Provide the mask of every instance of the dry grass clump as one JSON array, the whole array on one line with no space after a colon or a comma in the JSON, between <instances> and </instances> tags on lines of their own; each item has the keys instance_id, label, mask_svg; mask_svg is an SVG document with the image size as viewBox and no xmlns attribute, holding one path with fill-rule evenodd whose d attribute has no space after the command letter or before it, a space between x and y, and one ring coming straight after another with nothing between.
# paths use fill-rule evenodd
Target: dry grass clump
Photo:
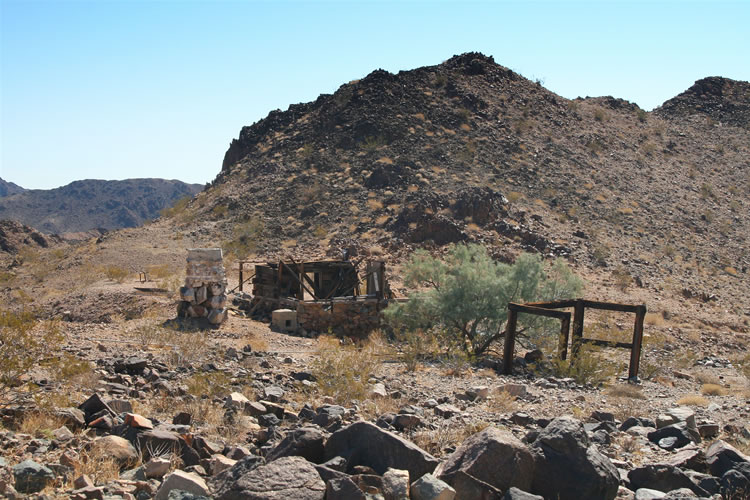
<instances>
[{"instance_id":1,"label":"dry grass clump","mask_svg":"<svg viewBox=\"0 0 750 500\"><path fill-rule=\"evenodd\" d=\"M606 391L608 395L619 398L646 399L640 387L634 385L628 384L619 384L608 387Z\"/></svg>"},{"instance_id":2,"label":"dry grass clump","mask_svg":"<svg viewBox=\"0 0 750 500\"><path fill-rule=\"evenodd\" d=\"M32 435L37 438L53 439L52 431L61 427L64 425L64 419L45 412L33 412L25 415L18 426L17 432Z\"/></svg>"},{"instance_id":3,"label":"dry grass clump","mask_svg":"<svg viewBox=\"0 0 750 500\"><path fill-rule=\"evenodd\" d=\"M358 345L347 343L331 336L321 336L318 340L317 358L311 364L312 372L316 378L319 390L323 395L330 396L336 401L347 405L353 400L366 400L370 390L369 380L379 363L379 356L385 353L383 345L372 337Z\"/></svg>"},{"instance_id":4,"label":"dry grass clump","mask_svg":"<svg viewBox=\"0 0 750 500\"><path fill-rule=\"evenodd\" d=\"M119 478L120 469L120 465L116 459L108 453L104 447L98 446L94 446L87 450L81 451L80 458L74 466L75 472L72 477L78 477L84 474L91 478L95 485L105 484L111 481Z\"/></svg>"},{"instance_id":5,"label":"dry grass clump","mask_svg":"<svg viewBox=\"0 0 750 500\"><path fill-rule=\"evenodd\" d=\"M665 320L662 314L652 313L647 313L644 319L644 323L647 325L660 327L665 325Z\"/></svg>"},{"instance_id":6,"label":"dry grass clump","mask_svg":"<svg viewBox=\"0 0 750 500\"><path fill-rule=\"evenodd\" d=\"M122 284L129 275L129 271L121 267L113 265L103 267L102 271L106 278L112 281L115 281Z\"/></svg>"},{"instance_id":7,"label":"dry grass clump","mask_svg":"<svg viewBox=\"0 0 750 500\"><path fill-rule=\"evenodd\" d=\"M677 402L678 405L691 406L708 406L708 400L704 397L700 395L688 395L679 399Z\"/></svg>"},{"instance_id":8,"label":"dry grass clump","mask_svg":"<svg viewBox=\"0 0 750 500\"><path fill-rule=\"evenodd\" d=\"M460 444L469 437L487 428L490 424L482 421L472 422L462 425L456 422L449 420L445 420L440 423L436 429L422 430L417 431L411 436L411 440L418 446L429 453L439 458L447 454L447 450L454 448Z\"/></svg>"},{"instance_id":9,"label":"dry grass clump","mask_svg":"<svg viewBox=\"0 0 750 500\"><path fill-rule=\"evenodd\" d=\"M516 410L517 406L516 401L516 397L506 391L496 388L493 392L491 396L484 401L483 406L489 411L495 413L510 413Z\"/></svg>"},{"instance_id":10,"label":"dry grass clump","mask_svg":"<svg viewBox=\"0 0 750 500\"><path fill-rule=\"evenodd\" d=\"M722 396L726 394L726 390L720 385L711 383L707 383L702 385L701 390L701 394L708 396Z\"/></svg>"}]
</instances>

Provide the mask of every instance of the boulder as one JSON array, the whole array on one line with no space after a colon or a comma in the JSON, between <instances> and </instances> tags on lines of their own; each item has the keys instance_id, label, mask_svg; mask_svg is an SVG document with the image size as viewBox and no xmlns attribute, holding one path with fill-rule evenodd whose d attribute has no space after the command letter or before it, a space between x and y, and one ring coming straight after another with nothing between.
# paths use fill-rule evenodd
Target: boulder
<instances>
[{"instance_id":1,"label":"boulder","mask_svg":"<svg viewBox=\"0 0 750 500\"><path fill-rule=\"evenodd\" d=\"M32 460L26 460L12 467L12 471L15 483L15 489L21 493L35 493L41 491L55 479L55 475L52 470L47 467Z\"/></svg>"},{"instance_id":2,"label":"boulder","mask_svg":"<svg viewBox=\"0 0 750 500\"><path fill-rule=\"evenodd\" d=\"M501 500L544 500L543 497L526 492L515 487L511 487L504 495Z\"/></svg>"},{"instance_id":3,"label":"boulder","mask_svg":"<svg viewBox=\"0 0 750 500\"><path fill-rule=\"evenodd\" d=\"M408 471L390 468L384 473L382 478L383 486L382 492L385 500L407 500L409 492L409 475Z\"/></svg>"},{"instance_id":4,"label":"boulder","mask_svg":"<svg viewBox=\"0 0 750 500\"><path fill-rule=\"evenodd\" d=\"M196 474L180 470L176 470L166 477L157 491L155 496L155 500L167 500L172 490L180 490L185 491L194 495L208 496L208 488L204 480Z\"/></svg>"},{"instance_id":5,"label":"boulder","mask_svg":"<svg viewBox=\"0 0 750 500\"><path fill-rule=\"evenodd\" d=\"M708 492L694 483L682 470L675 466L666 464L649 464L644 466L629 470L628 477L631 487L636 489L645 488L658 490L666 493L681 488L688 488L697 495L704 496L708 496Z\"/></svg>"},{"instance_id":6,"label":"boulder","mask_svg":"<svg viewBox=\"0 0 750 500\"><path fill-rule=\"evenodd\" d=\"M503 494L502 490L495 487L490 484L462 471L458 471L453 478L451 486L456 490L458 498L469 498L477 500L498 500L502 498Z\"/></svg>"},{"instance_id":7,"label":"boulder","mask_svg":"<svg viewBox=\"0 0 750 500\"><path fill-rule=\"evenodd\" d=\"M138 460L139 456L134 446L127 440L121 437L113 435L110 435L97 438L90 444L90 451L100 455L114 458L119 464L122 467L135 463Z\"/></svg>"},{"instance_id":8,"label":"boulder","mask_svg":"<svg viewBox=\"0 0 750 500\"><path fill-rule=\"evenodd\" d=\"M722 440L718 440L711 445L705 452L706 462L712 475L717 477L721 477L728 471L734 468L737 464L750 462L750 458L729 444Z\"/></svg>"},{"instance_id":9,"label":"boulder","mask_svg":"<svg viewBox=\"0 0 750 500\"><path fill-rule=\"evenodd\" d=\"M169 459L164 458L160 457L154 457L144 464L144 472L147 478L156 478L160 479L166 475L169 471L171 463Z\"/></svg>"},{"instance_id":10,"label":"boulder","mask_svg":"<svg viewBox=\"0 0 750 500\"><path fill-rule=\"evenodd\" d=\"M241 475L234 481L219 482L215 496L217 500L285 500L291 499L302 500L323 500L326 490L326 486L313 465L301 457L282 457L270 463L256 466Z\"/></svg>"},{"instance_id":11,"label":"boulder","mask_svg":"<svg viewBox=\"0 0 750 500\"><path fill-rule=\"evenodd\" d=\"M750 498L750 466L737 469L732 469L728 471L721 477L720 484L720 493L725 499L746 498Z\"/></svg>"},{"instance_id":12,"label":"boulder","mask_svg":"<svg viewBox=\"0 0 750 500\"><path fill-rule=\"evenodd\" d=\"M173 432L156 429L154 430L148 430L139 434L136 439L136 444L143 456L144 460L147 460L153 456L159 456L174 452L179 453L181 449L181 445L179 435Z\"/></svg>"},{"instance_id":13,"label":"boulder","mask_svg":"<svg viewBox=\"0 0 750 500\"><path fill-rule=\"evenodd\" d=\"M676 448L681 448L693 442L700 443L700 437L696 431L689 428L685 422L678 422L649 432L647 436L650 441L654 443L658 443L665 438L676 438L675 442L669 446L671 447Z\"/></svg>"},{"instance_id":14,"label":"boulder","mask_svg":"<svg viewBox=\"0 0 750 500\"><path fill-rule=\"evenodd\" d=\"M456 496L456 491L448 484L429 473L427 473L411 484L409 497L413 500L453 500Z\"/></svg>"},{"instance_id":15,"label":"boulder","mask_svg":"<svg viewBox=\"0 0 750 500\"><path fill-rule=\"evenodd\" d=\"M319 464L324 461L324 447L325 435L318 427L303 427L290 431L276 447L266 454L266 461L270 462L279 458L287 456L301 456L307 460L314 463Z\"/></svg>"},{"instance_id":16,"label":"boulder","mask_svg":"<svg viewBox=\"0 0 750 500\"><path fill-rule=\"evenodd\" d=\"M349 477L342 477L338 478L332 479L326 483L326 487L325 500L368 500L365 495L353 480Z\"/></svg>"},{"instance_id":17,"label":"boulder","mask_svg":"<svg viewBox=\"0 0 750 500\"><path fill-rule=\"evenodd\" d=\"M434 471L439 462L436 458L412 443L390 432L384 430L368 422L361 421L352 424L332 434L325 445L325 460L339 456L344 457L347 461L350 470L357 465L365 465L371 467L379 474L383 474L389 467L408 471L411 479L418 478L427 473Z\"/></svg>"},{"instance_id":18,"label":"boulder","mask_svg":"<svg viewBox=\"0 0 750 500\"><path fill-rule=\"evenodd\" d=\"M610 460L589 443L589 439L581 422L571 417L560 417L555 419L539 432L537 439L531 445L536 455L536 469L532 484L531 492L545 497L562 500L588 498L606 500L613 500L618 493L619 473Z\"/></svg>"},{"instance_id":19,"label":"boulder","mask_svg":"<svg viewBox=\"0 0 750 500\"><path fill-rule=\"evenodd\" d=\"M462 472L503 491L515 486L523 490L530 490L534 474L535 463L533 454L523 443L509 432L493 427L488 427L467 439L443 462L435 469L435 475L452 486L456 491L459 498L469 498L468 492L464 492L455 481L456 474Z\"/></svg>"}]
</instances>

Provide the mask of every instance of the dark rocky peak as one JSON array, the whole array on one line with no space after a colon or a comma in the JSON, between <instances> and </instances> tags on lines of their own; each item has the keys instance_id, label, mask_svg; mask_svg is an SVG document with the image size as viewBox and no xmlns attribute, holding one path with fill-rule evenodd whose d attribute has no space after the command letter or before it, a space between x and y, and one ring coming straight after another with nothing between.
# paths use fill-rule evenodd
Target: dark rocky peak
<instances>
[{"instance_id":1,"label":"dark rocky peak","mask_svg":"<svg viewBox=\"0 0 750 500\"><path fill-rule=\"evenodd\" d=\"M708 77L697 81L686 91L671 99L655 110L655 113L668 118L679 118L683 119L693 115L704 115L709 119L709 123L718 123L750 129L750 83L721 77Z\"/></svg>"},{"instance_id":2,"label":"dark rocky peak","mask_svg":"<svg viewBox=\"0 0 750 500\"><path fill-rule=\"evenodd\" d=\"M32 228L14 220L5 219L0 221L0 252L15 254L24 247L39 248L48 248L51 244L61 242L60 238L55 235L44 235Z\"/></svg>"},{"instance_id":3,"label":"dark rocky peak","mask_svg":"<svg viewBox=\"0 0 750 500\"><path fill-rule=\"evenodd\" d=\"M26 190L20 186L16 185L15 183L6 181L0 178L0 197L9 196L15 194L20 193Z\"/></svg>"}]
</instances>

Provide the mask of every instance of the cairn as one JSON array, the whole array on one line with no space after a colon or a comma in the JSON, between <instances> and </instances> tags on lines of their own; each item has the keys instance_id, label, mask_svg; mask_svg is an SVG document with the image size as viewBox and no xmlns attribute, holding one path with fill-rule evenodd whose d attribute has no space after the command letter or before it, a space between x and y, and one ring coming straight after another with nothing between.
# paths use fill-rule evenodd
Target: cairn
<instances>
[{"instance_id":1,"label":"cairn","mask_svg":"<svg viewBox=\"0 0 750 500\"><path fill-rule=\"evenodd\" d=\"M227 299L226 293L227 283L222 258L222 250L218 248L200 248L196 249L188 249L187 264L187 273L184 287L180 289L181 302L178 306L178 313L179 317L196 318L207 318L208 322L214 325L219 325L227 318L227 312L225 308Z\"/></svg>"}]
</instances>

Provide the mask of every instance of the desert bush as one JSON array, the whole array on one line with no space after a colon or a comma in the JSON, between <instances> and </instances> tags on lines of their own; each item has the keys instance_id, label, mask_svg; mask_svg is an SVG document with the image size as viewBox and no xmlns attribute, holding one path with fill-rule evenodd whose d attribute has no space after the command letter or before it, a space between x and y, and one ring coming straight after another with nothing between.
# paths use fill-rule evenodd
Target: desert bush
<instances>
[{"instance_id":1,"label":"desert bush","mask_svg":"<svg viewBox=\"0 0 750 500\"><path fill-rule=\"evenodd\" d=\"M22 377L33 368L55 353L61 338L56 323L52 322L39 323L32 313L26 311L16 312L0 310L0 407L15 402L32 388L22 383Z\"/></svg>"},{"instance_id":2,"label":"desert bush","mask_svg":"<svg viewBox=\"0 0 750 500\"><path fill-rule=\"evenodd\" d=\"M370 391L369 379L378 365L378 356L381 352L382 348L374 338L369 339L360 345L345 342L331 336L321 336L318 341L317 357L311 364L313 374L317 381L317 386L321 393L332 398L338 402L348 404L353 400L360 401L366 399Z\"/></svg>"},{"instance_id":3,"label":"desert bush","mask_svg":"<svg viewBox=\"0 0 750 500\"><path fill-rule=\"evenodd\" d=\"M212 397L222 397L227 395L231 392L229 389L229 384L230 380L228 375L220 371L197 373L187 379L186 383L188 393L194 396L199 397L205 396Z\"/></svg>"},{"instance_id":4,"label":"desert bush","mask_svg":"<svg viewBox=\"0 0 750 500\"><path fill-rule=\"evenodd\" d=\"M558 358L553 358L548 366L554 376L564 378L572 378L579 384L590 384L595 386L599 386L611 380L618 372L620 368L618 364L599 355L599 352L592 346L585 345L580 347L577 355L566 360L561 360Z\"/></svg>"},{"instance_id":5,"label":"desert bush","mask_svg":"<svg viewBox=\"0 0 750 500\"><path fill-rule=\"evenodd\" d=\"M406 266L405 284L413 290L406 302L391 304L385 311L386 320L399 331L420 330L438 333L443 337L438 339L450 348L454 345L472 356L482 354L497 340L502 337L507 317L507 303L516 301L526 302L578 296L584 284L563 261L558 260L546 272L539 256L523 254L511 265L494 261L482 245L460 245L452 246L444 261L434 258L422 249L415 252ZM548 321L541 321L535 316L522 315L526 336L538 337L547 333Z\"/></svg>"},{"instance_id":6,"label":"desert bush","mask_svg":"<svg viewBox=\"0 0 750 500\"><path fill-rule=\"evenodd\" d=\"M173 217L181 214L187 209L188 205L192 198L192 197L188 195L184 197L179 199L172 205L161 210L160 212L160 216L165 217Z\"/></svg>"},{"instance_id":7,"label":"desert bush","mask_svg":"<svg viewBox=\"0 0 750 500\"><path fill-rule=\"evenodd\" d=\"M708 383L702 385L701 390L701 394L708 396L721 396L726 394L725 389L721 385Z\"/></svg>"},{"instance_id":8,"label":"desert bush","mask_svg":"<svg viewBox=\"0 0 750 500\"><path fill-rule=\"evenodd\" d=\"M637 113L637 118L639 122L644 123L647 121L647 113L646 111L642 109L638 109Z\"/></svg>"},{"instance_id":9,"label":"desert bush","mask_svg":"<svg viewBox=\"0 0 750 500\"><path fill-rule=\"evenodd\" d=\"M114 265L108 265L103 268L103 272L107 279L118 282L119 283L123 283L130 273L125 269L121 267Z\"/></svg>"},{"instance_id":10,"label":"desert bush","mask_svg":"<svg viewBox=\"0 0 750 500\"><path fill-rule=\"evenodd\" d=\"M247 258L249 254L253 252L257 249L259 240L264 237L265 227L263 220L258 216L254 216L235 227L233 233L234 239L225 242L222 246L224 253L233 255L240 259Z\"/></svg>"},{"instance_id":11,"label":"desert bush","mask_svg":"<svg viewBox=\"0 0 750 500\"><path fill-rule=\"evenodd\" d=\"M678 400L676 403L679 405L694 406L708 406L708 401L705 397L698 395L686 395Z\"/></svg>"}]
</instances>

